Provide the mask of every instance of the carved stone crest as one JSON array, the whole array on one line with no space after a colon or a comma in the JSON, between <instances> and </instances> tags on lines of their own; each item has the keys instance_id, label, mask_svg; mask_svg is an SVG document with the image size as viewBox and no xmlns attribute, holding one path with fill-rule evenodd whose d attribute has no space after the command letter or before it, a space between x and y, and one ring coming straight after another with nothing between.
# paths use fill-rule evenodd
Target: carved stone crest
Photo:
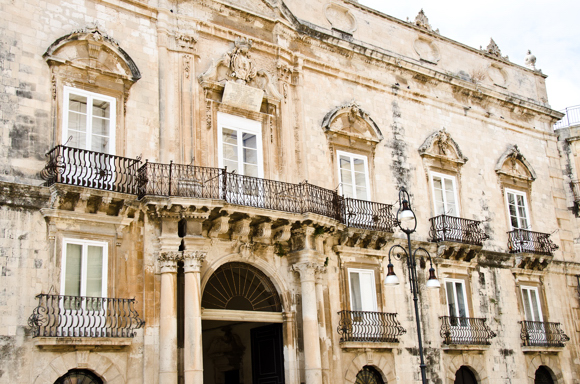
<instances>
[{"instance_id":1,"label":"carved stone crest","mask_svg":"<svg viewBox=\"0 0 580 384\"><path fill-rule=\"evenodd\" d=\"M233 50L227 52L224 56L224 63L231 69L230 76L236 79L236 82L245 84L256 77L256 71L254 63L249 52L253 42L248 39L236 39Z\"/></svg>"},{"instance_id":2,"label":"carved stone crest","mask_svg":"<svg viewBox=\"0 0 580 384\"><path fill-rule=\"evenodd\" d=\"M501 59L509 60L508 56L503 57L501 54L501 51L498 46L493 39L494 38L490 38L490 42L486 48L486 52L491 55Z\"/></svg>"},{"instance_id":3,"label":"carved stone crest","mask_svg":"<svg viewBox=\"0 0 580 384\"><path fill-rule=\"evenodd\" d=\"M517 145L514 145L509 147L502 155L498 161L495 170L500 176L503 175L510 177L528 181L532 181L536 179L536 174L530 163L527 160L520 151Z\"/></svg>"},{"instance_id":4,"label":"carved stone crest","mask_svg":"<svg viewBox=\"0 0 580 384\"><path fill-rule=\"evenodd\" d=\"M326 114L322 123L322 127L327 134L340 134L355 139L376 144L384 138L377 125L372 119L358 104L354 99L335 108Z\"/></svg>"},{"instance_id":5,"label":"carved stone crest","mask_svg":"<svg viewBox=\"0 0 580 384\"><path fill-rule=\"evenodd\" d=\"M419 13L417 15L415 19L415 25L426 30L436 32L434 33L439 33L439 30L433 30L430 24L428 19L423 10L422 8Z\"/></svg>"},{"instance_id":6,"label":"carved stone crest","mask_svg":"<svg viewBox=\"0 0 580 384\"><path fill-rule=\"evenodd\" d=\"M422 157L428 156L432 158L439 158L439 159L458 164L463 164L469 159L463 155L458 145L444 128L430 135L419 148L419 152Z\"/></svg>"}]
</instances>

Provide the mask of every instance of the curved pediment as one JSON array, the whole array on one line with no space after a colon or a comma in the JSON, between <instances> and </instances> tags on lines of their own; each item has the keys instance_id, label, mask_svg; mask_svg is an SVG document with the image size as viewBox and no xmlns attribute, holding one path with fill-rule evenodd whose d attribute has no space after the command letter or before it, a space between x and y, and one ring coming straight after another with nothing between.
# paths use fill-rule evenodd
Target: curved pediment
<instances>
[{"instance_id":1,"label":"curved pediment","mask_svg":"<svg viewBox=\"0 0 580 384\"><path fill-rule=\"evenodd\" d=\"M135 82L141 78L141 74L135 63L127 53L121 48L117 42L99 30L99 27L88 27L57 39L47 50L43 56L50 64L66 64L83 69L92 69L111 76L118 77Z\"/></svg>"},{"instance_id":2,"label":"curved pediment","mask_svg":"<svg viewBox=\"0 0 580 384\"><path fill-rule=\"evenodd\" d=\"M419 152L422 157L427 156L454 163L461 165L467 162L468 158L464 156L458 145L445 130L444 128L432 134L431 134L419 148Z\"/></svg>"},{"instance_id":3,"label":"curved pediment","mask_svg":"<svg viewBox=\"0 0 580 384\"><path fill-rule=\"evenodd\" d=\"M351 138L373 142L376 144L382 140L383 136L377 125L369 115L368 113L361 109L354 100L350 102L339 106L327 113L322 122L322 128L328 133L333 133L347 136Z\"/></svg>"},{"instance_id":4,"label":"curved pediment","mask_svg":"<svg viewBox=\"0 0 580 384\"><path fill-rule=\"evenodd\" d=\"M527 181L532 181L536 179L536 173L530 164L520 151L517 145L512 145L502 155L498 161L495 168L496 173L510 177Z\"/></svg>"}]
</instances>

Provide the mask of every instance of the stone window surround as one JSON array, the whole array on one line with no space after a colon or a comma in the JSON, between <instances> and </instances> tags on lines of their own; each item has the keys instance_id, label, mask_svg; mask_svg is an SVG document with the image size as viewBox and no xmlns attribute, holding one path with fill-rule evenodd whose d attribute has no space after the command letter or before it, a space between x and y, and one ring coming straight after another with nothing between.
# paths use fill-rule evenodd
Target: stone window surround
<instances>
[{"instance_id":1,"label":"stone window surround","mask_svg":"<svg viewBox=\"0 0 580 384\"><path fill-rule=\"evenodd\" d=\"M351 305L350 277L349 270L369 270L373 272L375 284L374 292L375 294L376 312L381 312L386 310L384 302L382 287L383 288L382 280L385 276L382 276L382 268L380 263L374 264L370 262L358 261L358 257L346 256L345 257L352 260L343 260L341 263L341 283L343 294L343 305L345 310L352 310Z\"/></svg>"}]
</instances>

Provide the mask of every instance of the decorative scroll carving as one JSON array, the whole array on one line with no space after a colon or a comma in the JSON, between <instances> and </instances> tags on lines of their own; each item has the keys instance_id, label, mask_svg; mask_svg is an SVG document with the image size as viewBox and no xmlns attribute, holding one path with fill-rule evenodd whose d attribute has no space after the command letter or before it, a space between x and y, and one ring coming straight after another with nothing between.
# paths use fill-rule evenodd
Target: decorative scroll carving
<instances>
[{"instance_id":1,"label":"decorative scroll carving","mask_svg":"<svg viewBox=\"0 0 580 384\"><path fill-rule=\"evenodd\" d=\"M419 152L422 157L427 156L444 160L459 164L464 164L469 159L464 156L458 145L447 132L445 128L442 129L430 135L419 148Z\"/></svg>"},{"instance_id":2,"label":"decorative scroll carving","mask_svg":"<svg viewBox=\"0 0 580 384\"><path fill-rule=\"evenodd\" d=\"M209 235L212 238L216 237L221 234L227 233L229 229L229 216L222 216L217 218L212 221L212 226Z\"/></svg>"},{"instance_id":3,"label":"decorative scroll carving","mask_svg":"<svg viewBox=\"0 0 580 384\"><path fill-rule=\"evenodd\" d=\"M501 156L496 165L495 170L497 174L528 181L532 181L536 179L536 173L530 164L520 151L517 145L512 145Z\"/></svg>"},{"instance_id":4,"label":"decorative scroll carving","mask_svg":"<svg viewBox=\"0 0 580 384\"><path fill-rule=\"evenodd\" d=\"M264 222L260 224L259 224L257 228L256 235L254 236L254 240L256 241L263 242L267 242L270 240L272 233L272 223L270 222Z\"/></svg>"},{"instance_id":5,"label":"decorative scroll carving","mask_svg":"<svg viewBox=\"0 0 580 384\"><path fill-rule=\"evenodd\" d=\"M191 57L190 55L186 55L183 57L183 61L184 75L186 79L189 79L190 77L191 65Z\"/></svg>"},{"instance_id":6,"label":"decorative scroll carving","mask_svg":"<svg viewBox=\"0 0 580 384\"><path fill-rule=\"evenodd\" d=\"M274 234L273 239L276 242L284 242L289 240L291 236L291 225L284 225L278 227L274 230Z\"/></svg>"},{"instance_id":7,"label":"decorative scroll carving","mask_svg":"<svg viewBox=\"0 0 580 384\"><path fill-rule=\"evenodd\" d=\"M195 49L195 45L198 41L198 37L194 34L185 34L181 32L176 32L175 37L176 45L182 49L194 50Z\"/></svg>"},{"instance_id":8,"label":"decorative scroll carving","mask_svg":"<svg viewBox=\"0 0 580 384\"><path fill-rule=\"evenodd\" d=\"M236 221L233 226L232 237L232 239L238 238L239 239L247 239L251 229L250 225L252 220L251 218L247 218Z\"/></svg>"}]
</instances>

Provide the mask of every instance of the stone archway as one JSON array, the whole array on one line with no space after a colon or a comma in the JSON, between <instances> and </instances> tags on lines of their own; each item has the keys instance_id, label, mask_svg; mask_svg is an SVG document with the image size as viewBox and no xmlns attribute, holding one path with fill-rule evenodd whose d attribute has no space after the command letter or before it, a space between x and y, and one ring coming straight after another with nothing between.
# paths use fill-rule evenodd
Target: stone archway
<instances>
[{"instance_id":1,"label":"stone archway","mask_svg":"<svg viewBox=\"0 0 580 384\"><path fill-rule=\"evenodd\" d=\"M376 357L372 351L367 352L358 354L351 362L346 369L344 376L344 380L345 384L354 384L360 371L366 366L369 366L375 369L381 376L384 383L395 383L397 380L393 367L395 366L394 357L392 353L382 354Z\"/></svg>"},{"instance_id":2,"label":"stone archway","mask_svg":"<svg viewBox=\"0 0 580 384\"><path fill-rule=\"evenodd\" d=\"M543 366L550 370L554 383L563 383L563 374L559 366L559 360L557 355L540 354L534 354L530 356L526 356L527 364L527 380L528 384L535 384L536 373L539 368Z\"/></svg>"},{"instance_id":3,"label":"stone archway","mask_svg":"<svg viewBox=\"0 0 580 384\"><path fill-rule=\"evenodd\" d=\"M62 354L55 358L48 364L41 369L34 380L33 384L52 384L61 377L65 375L72 369L78 369L89 370L101 378L108 384L124 384L126 380L119 367L110 359L101 353L85 351L76 351Z\"/></svg>"},{"instance_id":4,"label":"stone archway","mask_svg":"<svg viewBox=\"0 0 580 384\"><path fill-rule=\"evenodd\" d=\"M475 377L478 384L489 384L489 380L486 372L484 356L482 354L464 353L465 354L446 356L449 361L446 365L447 367L445 374L446 377L445 384L455 384L456 374L463 366L468 368Z\"/></svg>"}]
</instances>

